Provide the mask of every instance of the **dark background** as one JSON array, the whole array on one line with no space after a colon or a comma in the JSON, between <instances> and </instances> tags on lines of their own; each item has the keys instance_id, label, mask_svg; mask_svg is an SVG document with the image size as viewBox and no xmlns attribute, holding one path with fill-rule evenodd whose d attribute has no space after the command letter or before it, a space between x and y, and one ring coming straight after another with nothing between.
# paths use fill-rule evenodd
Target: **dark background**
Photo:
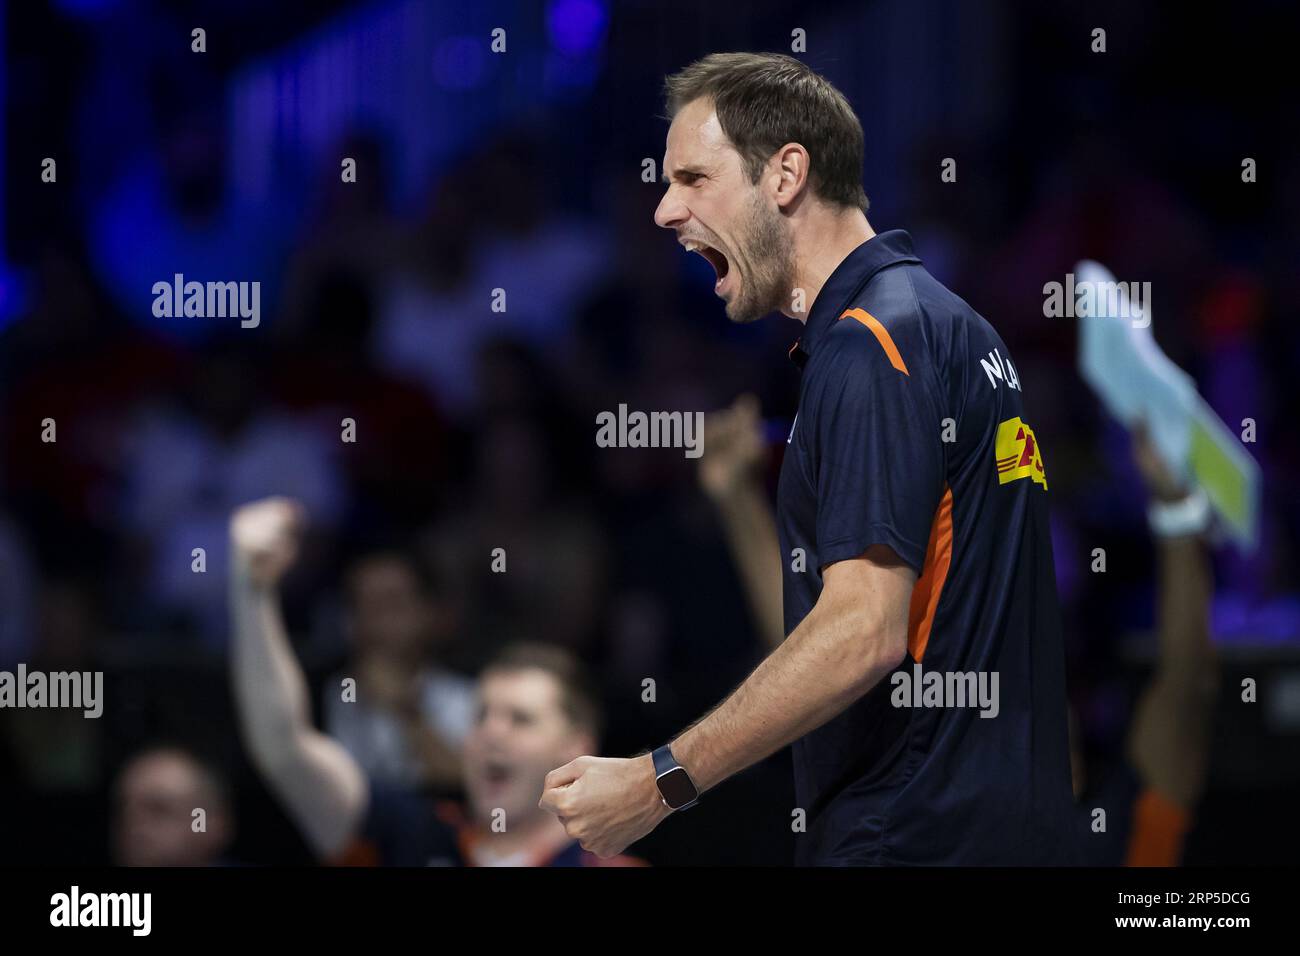
<instances>
[{"instance_id":1,"label":"dark background","mask_svg":"<svg viewBox=\"0 0 1300 956\"><path fill-rule=\"evenodd\" d=\"M238 858L255 863L304 862L303 846L243 761L225 678L224 525L232 505L271 492L302 496L315 522L308 555L288 584L287 608L301 658L318 681L341 661L337 585L350 555L379 539L431 546L456 533L483 540L507 525L522 543L507 578L465 588L456 660L469 672L502 637L549 639L578 649L599 674L610 717L607 754L653 747L715 702L759 660L759 645L717 522L680 450L597 450L591 424L604 408L714 409L753 389L771 420L791 419L798 376L784 355L799 326L779 316L745 328L727 323L706 267L651 222L662 186L641 182L642 160L663 158L662 77L708 51L789 50L792 29L807 31L806 60L844 90L863 122L872 226L909 229L928 268L994 323L1012 349L1051 474L1058 578L1065 609L1072 695L1093 761L1116 756L1150 650L1153 574L1142 496L1123 430L1107 419L1075 370L1074 321L1043 318L1042 286L1094 257L1121 278L1152 282L1155 337L1233 430L1253 417L1265 485L1259 549L1217 551L1214 629L1225 675L1208 794L1187 848L1188 864L1291 862L1300 846L1294 821L1300 767L1300 506L1294 384L1300 376L1300 191L1292 3L1231 4L1209 19L1187 4L981 2L687 4L675 2L426 3L68 0L6 5L3 41L3 233L0 262L0 669L25 661L107 672L105 717L43 726L35 739L0 713L0 863L105 863L109 780L128 754L163 735L198 746L228 768L238 800ZM790 769L784 753L739 778L639 847L653 863L789 862ZM242 330L234 320L153 318L151 285L178 272L199 280L261 280L261 327ZM355 416L363 441L339 445L341 416ZM339 157L358 158L359 183L339 183ZM1245 676L1260 681L1260 704L1238 702ZM208 574L189 573L193 546L207 549ZM39 442L42 418L57 419L58 444ZM639 702L645 676L657 678L659 703ZM39 181L45 156L58 159L58 184ZM192 27L206 28L208 53L190 52ZM957 158L958 182L940 182L942 158ZM1107 29L1107 53L1090 53L1092 28ZM1241 182L1242 158L1257 159L1258 183ZM507 53L488 51L496 26L507 29ZM1094 547L1108 552L1106 574L1089 572ZM489 309L495 287L509 294L506 314Z\"/></svg>"}]
</instances>

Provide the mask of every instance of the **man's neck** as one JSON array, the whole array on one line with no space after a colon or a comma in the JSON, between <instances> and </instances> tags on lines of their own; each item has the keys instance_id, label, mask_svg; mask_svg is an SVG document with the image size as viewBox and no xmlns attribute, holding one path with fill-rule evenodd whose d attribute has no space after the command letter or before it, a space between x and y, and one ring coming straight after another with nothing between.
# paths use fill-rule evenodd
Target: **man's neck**
<instances>
[{"instance_id":1,"label":"man's neck","mask_svg":"<svg viewBox=\"0 0 1300 956\"><path fill-rule=\"evenodd\" d=\"M480 828L481 838L475 841L475 863L480 866L495 865L521 854L527 854L527 866L547 862L572 842L559 820L546 812L498 833Z\"/></svg>"},{"instance_id":2,"label":"man's neck","mask_svg":"<svg viewBox=\"0 0 1300 956\"><path fill-rule=\"evenodd\" d=\"M804 290L804 312L784 311L786 315L805 323L825 283L838 266L859 246L876 235L865 215L859 209L845 212L818 210L802 237L795 235L795 288Z\"/></svg>"}]
</instances>

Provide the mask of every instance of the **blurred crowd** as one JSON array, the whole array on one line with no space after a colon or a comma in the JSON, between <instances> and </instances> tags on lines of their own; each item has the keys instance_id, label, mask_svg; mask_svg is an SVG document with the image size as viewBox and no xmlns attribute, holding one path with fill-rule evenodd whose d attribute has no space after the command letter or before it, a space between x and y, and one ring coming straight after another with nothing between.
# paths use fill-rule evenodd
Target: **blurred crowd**
<instances>
[{"instance_id":1,"label":"blurred crowd","mask_svg":"<svg viewBox=\"0 0 1300 956\"><path fill-rule=\"evenodd\" d=\"M167 667L219 666L229 642L226 584L229 520L236 505L270 494L292 495L307 510L308 544L286 586L285 605L301 658L315 680L337 686L340 673L357 677L368 699L417 699L431 726L454 748L472 720L471 677L506 644L526 640L561 645L597 669L609 717L608 748L640 749L694 718L756 663L761 652L719 530L680 450L600 450L593 441L595 414L605 408L708 409L761 382L759 366L785 357L764 329L734 333L709 308L704 277L679 278L676 246L649 231L657 190L638 181L610 189L606 216L574 215L549 203L536 138L513 134L486 145L436 181L425 210L401 217L382 198L382 144L363 136L339 145L362 170L358 185L339 182L334 155L324 160L318 202L282 259L267 259L249 275L283 274L282 294L258 329L218 328L219 319L175 334L142 320L97 277L85 247L65 234L43 240L28 311L3 332L4 498L0 586L4 593L3 661L54 670L105 669L136 688L178 678ZM187 736L227 760L235 753L232 727L202 726L193 697L182 694L147 715L112 713L100 724L66 721L58 711L3 715L0 749L27 790L96 793L131 748L174 726L168 708L183 708ZM336 695L319 701L321 720L374 774L405 781L416 772L392 727L365 707L341 706ZM200 230L202 209L189 207L211 154L177 185L175 219ZM641 702L646 677L660 685L656 707ZM493 571L493 550L504 549L506 572ZM609 238L633 220L641 225L617 242ZM355 442L343 441L344 419L355 421ZM54 442L41 441L44 420L54 421ZM455 789L454 769L437 781Z\"/></svg>"},{"instance_id":2,"label":"blurred crowd","mask_svg":"<svg viewBox=\"0 0 1300 956\"><path fill-rule=\"evenodd\" d=\"M305 855L244 762L227 689L229 520L237 505L272 494L300 500L308 522L299 560L284 582L284 608L295 649L311 682L315 717L375 778L458 790L456 753L473 719L473 679L495 654L520 639L565 647L594 672L606 718L603 752L620 755L660 744L731 689L765 652L718 519L681 449L597 449L595 414L619 407L707 412L753 391L767 421L789 424L799 381L785 354L799 327L781 316L744 328L728 326L705 265L687 259L651 219L661 187L641 181L639 159L605 150L575 170L553 149L572 113L499 131L431 175L423 203L398 209L385 188L389 138L360 128L312 160L308 204L270 230L245 235L223 200L224 162L214 110L165 124L153 152L159 173L147 202L130 192L138 171L125 169L94 207L65 206L23 243L30 279L24 308L0 333L0 667L106 671L110 691L101 721L53 710L0 714L0 769L9 803L62 844L17 835L0 859L131 862L104 834L110 813L128 821L141 774L217 794L211 862L235 844L245 862L281 862ZM1241 199L1238 149L1210 149L1227 164L1217 185L1162 178L1160 162L1214 132L1214 117L1121 110L1044 142L1029 81L1005 124L965 151L960 185L940 182L939 158L963 147L940 134L895 160L909 171L905 195L873 198L886 216L874 228L908 228L930 270L990 320L1010 346L1046 452L1075 705L1096 746L1114 745L1125 721L1113 681L1124 635L1151 626L1151 554L1142 521L1145 504L1122 430L1107 421L1075 372L1073 323L1042 317L1042 288L1086 257L1155 287L1154 334L1234 431L1255 418L1265 493L1259 550L1217 555L1216 638L1281 643L1297 635L1300 440L1287 421L1286 383L1300 375L1300 189L1274 180ZM174 271L163 267L127 288L110 237L138 238L147 209L156 261L167 262L162 236L207 256L213 280L265 280L259 328L219 319L153 320L146 288ZM764 803L785 805L790 775L780 756L731 786L727 820L704 817L730 861L785 862L789 836L728 841ZM392 715L414 711L447 749L414 756ZM377 707L338 705L339 677L354 676ZM664 860L688 857L682 830L658 839ZM774 426L767 477L776 476L785 431ZM357 158L357 183L340 181L339 156ZM1107 548L1108 573L1089 574L1092 548ZM596 91L593 111L618 111L609 91ZM1137 131L1156 146L1137 155L1125 142ZM241 802L240 833L227 826L227 806ZM1041 64L1012 61L1027 81ZM645 679L655 679L656 703L642 699Z\"/></svg>"}]
</instances>

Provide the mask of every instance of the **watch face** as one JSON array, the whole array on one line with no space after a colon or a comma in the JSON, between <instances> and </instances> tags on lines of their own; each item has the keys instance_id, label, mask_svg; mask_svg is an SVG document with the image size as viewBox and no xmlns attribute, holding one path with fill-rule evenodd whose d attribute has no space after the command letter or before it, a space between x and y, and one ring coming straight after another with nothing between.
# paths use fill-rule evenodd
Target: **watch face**
<instances>
[{"instance_id":1,"label":"watch face","mask_svg":"<svg viewBox=\"0 0 1300 956\"><path fill-rule=\"evenodd\" d=\"M675 767L657 778L658 787L667 805L673 809L678 809L692 802L697 796L697 791L684 768Z\"/></svg>"}]
</instances>

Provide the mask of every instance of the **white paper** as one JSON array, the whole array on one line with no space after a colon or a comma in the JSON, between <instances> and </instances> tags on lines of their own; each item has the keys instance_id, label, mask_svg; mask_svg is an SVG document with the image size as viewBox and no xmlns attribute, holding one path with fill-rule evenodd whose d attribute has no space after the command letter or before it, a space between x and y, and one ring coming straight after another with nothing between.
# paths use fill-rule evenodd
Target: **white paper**
<instances>
[{"instance_id":1,"label":"white paper","mask_svg":"<svg viewBox=\"0 0 1300 956\"><path fill-rule=\"evenodd\" d=\"M1199 396L1193 380L1162 352L1151 333L1151 309L1148 301L1141 312L1133 308L1121 285L1116 308L1109 308L1109 295L1092 295L1099 315L1079 316L1079 369L1109 412L1128 427L1144 421L1156 451L1171 471L1188 483L1202 485L1231 535L1245 548L1253 547L1256 536L1259 485L1258 467L1214 412ZM1075 267L1075 291L1090 283L1109 289L1116 281L1111 273L1095 261L1080 261ZM1214 459L1214 474L1197 473L1191 453L1193 427L1203 443L1208 440L1222 456L1195 455L1195 466L1204 469L1207 457Z\"/></svg>"}]
</instances>

